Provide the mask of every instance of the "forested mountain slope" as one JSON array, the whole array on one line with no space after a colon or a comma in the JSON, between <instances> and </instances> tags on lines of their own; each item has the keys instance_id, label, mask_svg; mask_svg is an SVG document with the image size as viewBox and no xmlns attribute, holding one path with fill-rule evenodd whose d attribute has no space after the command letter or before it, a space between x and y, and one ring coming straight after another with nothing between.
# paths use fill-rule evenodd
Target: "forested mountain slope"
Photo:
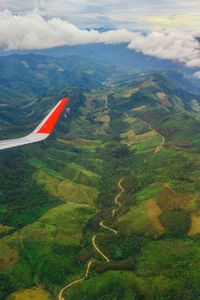
<instances>
[{"instance_id":1,"label":"forested mountain slope","mask_svg":"<svg viewBox=\"0 0 200 300\"><path fill-rule=\"evenodd\" d=\"M0 294L2 299L24 299L27 294L34 299L58 299L59 294L66 299L193 299L199 299L200 270L199 266L200 202L200 123L199 118L200 94L185 89L164 74L158 73L117 84L104 90L65 87L57 96L69 96L72 105L70 113L60 119L51 137L44 142L37 144L0 152L1 175L0 180L0 269L1 285ZM42 114L55 100L53 96L32 104L34 109ZM8 128L5 132L9 135L14 128ZM18 132L24 133L24 127L19 127Z\"/></svg>"},{"instance_id":2,"label":"forested mountain slope","mask_svg":"<svg viewBox=\"0 0 200 300\"><path fill-rule=\"evenodd\" d=\"M83 57L73 56L55 58L42 55L36 55L32 54L24 55L18 55L14 54L6 57L0 56L0 67L1 71L0 78L0 126L15 125L25 124L28 115L29 120L34 121L35 114L40 113L43 105L41 99L53 97L51 96L58 98L61 91L67 87L103 88L107 78L112 77L112 75L119 72L116 67L109 64L100 63L94 59L88 59Z\"/></svg>"}]
</instances>

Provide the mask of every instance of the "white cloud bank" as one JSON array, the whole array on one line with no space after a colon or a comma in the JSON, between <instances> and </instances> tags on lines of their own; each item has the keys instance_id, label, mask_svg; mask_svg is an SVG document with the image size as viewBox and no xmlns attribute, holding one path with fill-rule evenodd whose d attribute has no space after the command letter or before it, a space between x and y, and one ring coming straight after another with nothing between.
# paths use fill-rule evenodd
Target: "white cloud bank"
<instances>
[{"instance_id":1,"label":"white cloud bank","mask_svg":"<svg viewBox=\"0 0 200 300\"><path fill-rule=\"evenodd\" d=\"M178 31L167 31L163 32L153 32L146 36L139 34L132 40L128 47L129 49L133 49L146 55L154 56L160 59L169 59L177 62L182 63L188 67L200 67L200 44L196 39L190 32Z\"/></svg>"},{"instance_id":2,"label":"white cloud bank","mask_svg":"<svg viewBox=\"0 0 200 300\"><path fill-rule=\"evenodd\" d=\"M59 18L44 19L37 11L23 15L14 15L8 11L0 12L0 48L7 50L28 50L49 48L66 45L76 45L94 43L108 43L106 44L125 42L129 43L128 48L135 50L144 54L156 57L160 59L169 59L183 64L188 67L200 67L200 44L192 33L181 31L175 31L153 32L147 35L143 35L140 33L136 33L130 32L124 29L120 30L112 30L101 33L97 30L82 30L70 23ZM200 78L200 73L197 72L195 76Z\"/></svg>"},{"instance_id":3,"label":"white cloud bank","mask_svg":"<svg viewBox=\"0 0 200 300\"><path fill-rule=\"evenodd\" d=\"M100 33L96 30L82 30L71 24L59 18L53 18L46 20L35 11L29 14L23 15L13 15L8 11L4 11L0 13L0 48L7 50L26 50L50 48L58 46L69 45L87 44L101 42L107 43L128 42L133 38L134 34L125 30L116 30Z\"/></svg>"},{"instance_id":4,"label":"white cloud bank","mask_svg":"<svg viewBox=\"0 0 200 300\"><path fill-rule=\"evenodd\" d=\"M193 76L194 77L200 79L200 71L198 71L194 73Z\"/></svg>"}]
</instances>

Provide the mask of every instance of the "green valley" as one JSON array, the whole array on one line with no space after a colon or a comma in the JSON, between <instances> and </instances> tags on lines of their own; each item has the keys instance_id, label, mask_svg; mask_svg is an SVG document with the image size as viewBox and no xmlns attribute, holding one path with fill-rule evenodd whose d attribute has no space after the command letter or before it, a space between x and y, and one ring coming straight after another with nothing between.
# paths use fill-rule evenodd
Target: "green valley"
<instances>
[{"instance_id":1,"label":"green valley","mask_svg":"<svg viewBox=\"0 0 200 300\"><path fill-rule=\"evenodd\" d=\"M29 126L23 126L27 117L22 119L16 127L15 120L6 122L7 113L0 115L1 126L1 138L13 135L13 128L17 128L15 134L22 134L30 129L55 102L60 97L69 96L70 112L65 111L51 136L44 142L0 152L1 177L0 182L0 299L13 300L34 299L49 300L57 299L63 288L62 299L136 300L199 299L200 270L199 266L200 256L200 184L200 122L199 117L200 95L197 90L183 88L181 81L173 81L174 73L161 72L144 75L125 81L119 75L107 89L102 84L102 77L112 69L104 69L105 74L101 74L100 66L91 69L84 66L87 84L89 76L93 76L94 84L76 87L71 81L57 89L50 89L43 94L39 93L19 109L23 115L30 114ZM21 62L24 68L33 64L31 76L36 76L34 57L28 62ZM38 67L45 81L46 65ZM48 68L65 68L54 61Z\"/></svg>"}]
</instances>

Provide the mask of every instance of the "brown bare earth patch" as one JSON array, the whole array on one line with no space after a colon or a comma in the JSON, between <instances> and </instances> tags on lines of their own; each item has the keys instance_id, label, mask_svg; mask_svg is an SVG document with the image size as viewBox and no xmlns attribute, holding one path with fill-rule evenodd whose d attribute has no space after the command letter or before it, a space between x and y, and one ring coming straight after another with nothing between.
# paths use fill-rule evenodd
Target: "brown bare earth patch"
<instances>
[{"instance_id":1,"label":"brown bare earth patch","mask_svg":"<svg viewBox=\"0 0 200 300\"><path fill-rule=\"evenodd\" d=\"M147 203L148 215L149 218L152 222L160 234L164 233L165 229L164 228L160 222L159 218L158 218L162 211L158 205L157 204L155 199L149 199Z\"/></svg>"},{"instance_id":2,"label":"brown bare earth patch","mask_svg":"<svg viewBox=\"0 0 200 300\"><path fill-rule=\"evenodd\" d=\"M157 95L160 101L163 105L167 107L171 107L172 106L166 95L164 93L158 92Z\"/></svg>"},{"instance_id":3,"label":"brown bare earth patch","mask_svg":"<svg viewBox=\"0 0 200 300\"><path fill-rule=\"evenodd\" d=\"M145 108L147 106L144 105L131 109L131 111L139 111Z\"/></svg>"},{"instance_id":4,"label":"brown bare earth patch","mask_svg":"<svg viewBox=\"0 0 200 300\"><path fill-rule=\"evenodd\" d=\"M196 212L191 214L191 227L189 233L188 231L188 236L194 236L196 234L200 233L200 210Z\"/></svg>"},{"instance_id":5,"label":"brown bare earth patch","mask_svg":"<svg viewBox=\"0 0 200 300\"><path fill-rule=\"evenodd\" d=\"M125 145L130 146L134 143L134 140L135 134L133 130L132 129L126 132L121 134L121 138L125 139L124 140L120 142L123 144L127 144Z\"/></svg>"},{"instance_id":6,"label":"brown bare earth patch","mask_svg":"<svg viewBox=\"0 0 200 300\"><path fill-rule=\"evenodd\" d=\"M134 88L130 90L129 91L129 92L123 95L124 98L128 98L132 96L131 95L140 90L138 89L140 88Z\"/></svg>"},{"instance_id":7,"label":"brown bare earth patch","mask_svg":"<svg viewBox=\"0 0 200 300\"><path fill-rule=\"evenodd\" d=\"M195 210L196 208L196 199L193 194L177 192L170 188L167 184L163 184L163 192L158 196L157 201L157 202L161 209L166 210L177 208L182 208L191 210Z\"/></svg>"},{"instance_id":8,"label":"brown bare earth patch","mask_svg":"<svg viewBox=\"0 0 200 300\"><path fill-rule=\"evenodd\" d=\"M15 248L8 245L3 241L0 241L0 270L7 268L15 264L18 260L18 252Z\"/></svg>"}]
</instances>

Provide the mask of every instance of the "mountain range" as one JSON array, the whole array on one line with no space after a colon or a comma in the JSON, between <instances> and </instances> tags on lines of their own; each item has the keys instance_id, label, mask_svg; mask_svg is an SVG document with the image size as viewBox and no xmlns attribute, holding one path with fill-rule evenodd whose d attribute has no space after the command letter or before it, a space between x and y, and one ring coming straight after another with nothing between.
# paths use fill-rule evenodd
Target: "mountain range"
<instances>
[{"instance_id":1,"label":"mountain range","mask_svg":"<svg viewBox=\"0 0 200 300\"><path fill-rule=\"evenodd\" d=\"M53 105L62 97L69 97L69 110L63 114L50 137L43 142L0 152L1 175L0 180L0 299L12 300L35 299L47 300L56 299L118 299L123 300L138 299L198 299L200 295L199 289L200 188L199 184L200 154L200 88L198 80L193 78L190 71L168 62L160 63L158 69L149 59L149 65L145 65L148 59L143 57L132 65L129 55L121 60L117 59L122 51L129 51L123 46L105 46L104 51L100 51L102 45L98 45L86 53L87 46L80 47L77 53L65 53L65 57L36 54L16 54L0 57L1 74L0 79L0 139L22 135L31 131ZM80 48L84 50L81 57Z\"/></svg>"}]
</instances>

